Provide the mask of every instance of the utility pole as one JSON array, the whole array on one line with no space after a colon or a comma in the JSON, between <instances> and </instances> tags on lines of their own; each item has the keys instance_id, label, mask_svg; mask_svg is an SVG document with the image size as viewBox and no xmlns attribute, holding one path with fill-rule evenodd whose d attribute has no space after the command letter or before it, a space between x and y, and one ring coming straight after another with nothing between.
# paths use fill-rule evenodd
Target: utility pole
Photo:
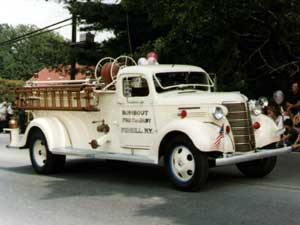
<instances>
[{"instance_id":1,"label":"utility pole","mask_svg":"<svg viewBox=\"0 0 300 225\"><path fill-rule=\"evenodd\" d=\"M73 8L72 17L72 37L71 42L72 40L71 46L72 50L71 48L71 72L70 76L71 80L75 80L76 70L76 41L77 21L76 8L74 9L76 2L76 0L73 0L71 4L72 8Z\"/></svg>"}]
</instances>

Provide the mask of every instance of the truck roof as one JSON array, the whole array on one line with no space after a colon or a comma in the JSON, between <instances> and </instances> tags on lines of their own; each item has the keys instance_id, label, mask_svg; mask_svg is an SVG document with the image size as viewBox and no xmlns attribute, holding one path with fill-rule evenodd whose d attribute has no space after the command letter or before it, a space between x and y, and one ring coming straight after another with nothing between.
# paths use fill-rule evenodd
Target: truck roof
<instances>
[{"instance_id":1,"label":"truck roof","mask_svg":"<svg viewBox=\"0 0 300 225\"><path fill-rule=\"evenodd\" d=\"M124 74L131 73L155 73L174 72L181 72L185 71L194 72L200 72L207 73L202 68L195 66L188 65L168 64L161 64L157 65L147 65L129 66L124 68L119 72L122 73L126 73Z\"/></svg>"}]
</instances>

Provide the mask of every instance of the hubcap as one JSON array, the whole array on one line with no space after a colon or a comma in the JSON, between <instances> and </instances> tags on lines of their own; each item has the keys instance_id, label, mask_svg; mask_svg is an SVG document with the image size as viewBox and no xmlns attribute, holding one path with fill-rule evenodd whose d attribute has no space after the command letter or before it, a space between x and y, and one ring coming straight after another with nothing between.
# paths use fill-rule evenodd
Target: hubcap
<instances>
[{"instance_id":1,"label":"hubcap","mask_svg":"<svg viewBox=\"0 0 300 225\"><path fill-rule=\"evenodd\" d=\"M195 161L192 153L187 147L183 146L179 146L174 149L170 159L171 161L171 169L173 173L178 180L183 181L185 182L190 180L193 176L195 169Z\"/></svg>"},{"instance_id":2,"label":"hubcap","mask_svg":"<svg viewBox=\"0 0 300 225\"><path fill-rule=\"evenodd\" d=\"M47 151L46 147L42 142L41 140L38 140L34 143L33 148L33 156L36 163L39 167L43 167L45 165L47 158Z\"/></svg>"}]
</instances>

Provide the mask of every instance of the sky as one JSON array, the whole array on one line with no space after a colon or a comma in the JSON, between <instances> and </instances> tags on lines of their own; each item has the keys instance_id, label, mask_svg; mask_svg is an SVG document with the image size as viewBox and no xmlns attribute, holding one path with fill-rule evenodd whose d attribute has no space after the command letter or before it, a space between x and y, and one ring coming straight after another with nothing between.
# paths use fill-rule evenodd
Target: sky
<instances>
[{"instance_id":1,"label":"sky","mask_svg":"<svg viewBox=\"0 0 300 225\"><path fill-rule=\"evenodd\" d=\"M26 24L35 25L40 28L42 28L46 26L60 21L72 17L69 13L64 4L60 3L61 4L49 1L47 2L44 0L8 0L4 1L2 0L0 8L0 24L6 23L15 26L19 24ZM70 40L71 38L71 26L68 26L56 31L61 34L61 35ZM97 33L95 40L99 42L112 36L113 35L105 31L104 33ZM80 33L78 30L77 35L77 39L79 41ZM64 24L70 23L69 21Z\"/></svg>"}]
</instances>

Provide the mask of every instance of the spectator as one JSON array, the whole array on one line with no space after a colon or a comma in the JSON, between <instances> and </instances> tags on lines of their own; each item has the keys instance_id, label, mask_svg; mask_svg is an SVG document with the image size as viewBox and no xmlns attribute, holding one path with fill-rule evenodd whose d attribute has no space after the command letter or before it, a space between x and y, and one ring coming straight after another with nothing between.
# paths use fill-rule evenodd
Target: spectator
<instances>
[{"instance_id":1,"label":"spectator","mask_svg":"<svg viewBox=\"0 0 300 225\"><path fill-rule=\"evenodd\" d=\"M296 131L297 129L298 135L298 136L296 140L293 144L292 146L294 151L300 151L300 122L298 122L295 126Z\"/></svg>"},{"instance_id":2,"label":"spectator","mask_svg":"<svg viewBox=\"0 0 300 225\"><path fill-rule=\"evenodd\" d=\"M18 117L19 121L20 131L21 134L25 133L26 127L26 114L24 109L19 109Z\"/></svg>"},{"instance_id":3,"label":"spectator","mask_svg":"<svg viewBox=\"0 0 300 225\"><path fill-rule=\"evenodd\" d=\"M280 90L278 90L273 93L274 106L279 109L281 115L283 115L283 121L287 119L291 119L289 111L287 111L287 106L286 108L287 103L284 97L285 97L283 92Z\"/></svg>"},{"instance_id":4,"label":"spectator","mask_svg":"<svg viewBox=\"0 0 300 225\"><path fill-rule=\"evenodd\" d=\"M299 86L298 82L294 82L292 85L291 93L288 95L287 100L287 110L292 114L292 118L293 117L298 113L300 105L300 97Z\"/></svg>"},{"instance_id":5,"label":"spectator","mask_svg":"<svg viewBox=\"0 0 300 225\"><path fill-rule=\"evenodd\" d=\"M278 90L274 92L273 95L273 99L276 104L276 107L277 105L279 109L281 114L283 114L285 111L285 106L286 104L284 102L284 93L280 90Z\"/></svg>"},{"instance_id":6,"label":"spectator","mask_svg":"<svg viewBox=\"0 0 300 225\"><path fill-rule=\"evenodd\" d=\"M293 123L291 119L286 119L284 122L285 131L282 138L282 141L281 141L284 146L289 146L293 145L296 141L298 137L298 133L296 129L294 128L293 127Z\"/></svg>"},{"instance_id":7,"label":"spectator","mask_svg":"<svg viewBox=\"0 0 300 225\"><path fill-rule=\"evenodd\" d=\"M290 114L288 111L284 111L283 114L284 120L289 119L291 119Z\"/></svg>"},{"instance_id":8,"label":"spectator","mask_svg":"<svg viewBox=\"0 0 300 225\"><path fill-rule=\"evenodd\" d=\"M293 117L293 124L295 125L299 123L300 121L300 112L296 112L298 113Z\"/></svg>"},{"instance_id":9,"label":"spectator","mask_svg":"<svg viewBox=\"0 0 300 225\"><path fill-rule=\"evenodd\" d=\"M3 132L3 127L4 129L6 125L7 113L7 104L4 100L4 102L0 104L0 132Z\"/></svg>"},{"instance_id":10,"label":"spectator","mask_svg":"<svg viewBox=\"0 0 300 225\"><path fill-rule=\"evenodd\" d=\"M8 128L9 126L9 122L13 116L14 112L13 110L12 103L8 103L7 106L7 112L6 117L5 128Z\"/></svg>"},{"instance_id":11,"label":"spectator","mask_svg":"<svg viewBox=\"0 0 300 225\"><path fill-rule=\"evenodd\" d=\"M277 126L280 130L281 131L280 133L281 135L284 131L284 127L283 123L284 121L284 117L280 112L280 108L275 106L274 106L270 105L272 106L267 107L267 115L275 122Z\"/></svg>"}]
</instances>

